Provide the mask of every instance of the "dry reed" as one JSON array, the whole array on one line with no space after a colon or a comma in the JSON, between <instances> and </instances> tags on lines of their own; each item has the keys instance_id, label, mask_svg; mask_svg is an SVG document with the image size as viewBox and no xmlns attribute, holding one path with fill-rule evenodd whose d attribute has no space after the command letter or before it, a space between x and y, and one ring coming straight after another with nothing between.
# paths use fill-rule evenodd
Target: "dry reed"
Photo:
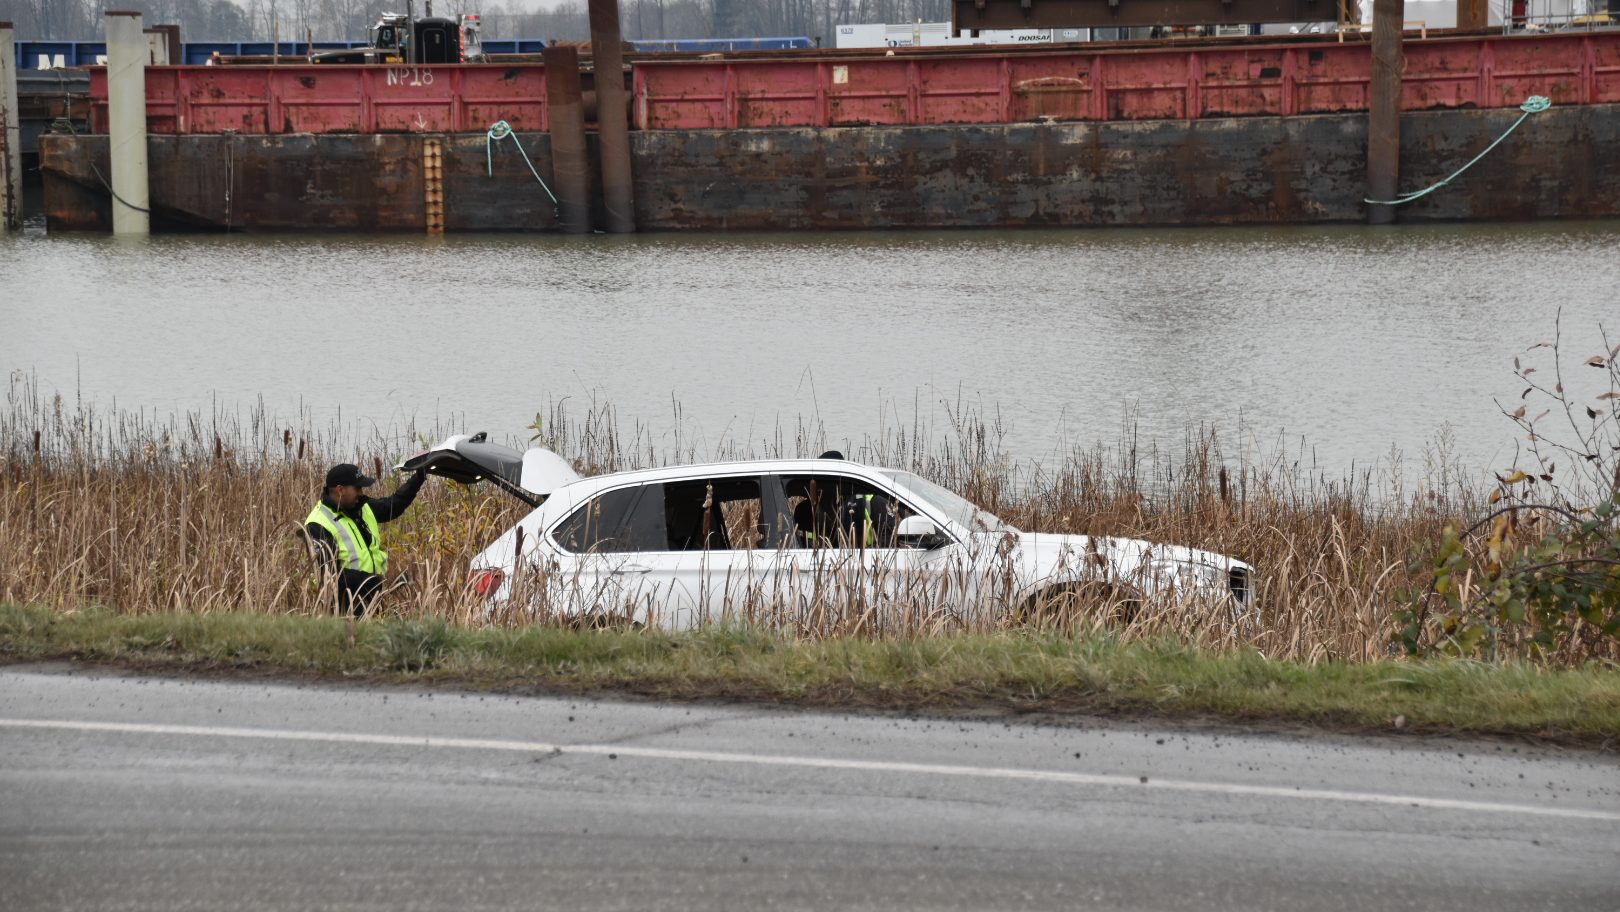
<instances>
[{"instance_id":1,"label":"dry reed","mask_svg":"<svg viewBox=\"0 0 1620 912\"><path fill-rule=\"evenodd\" d=\"M92 603L129 615L172 611L319 614L332 603L293 533L315 500L327 464L352 460L376 475L447 429L376 431L363 441L341 428L272 420L261 406L245 416L218 412L165 417L44 398L28 380L14 378L0 424L0 600L69 610ZM1005 456L994 417L957 407L947 430L895 429L855 445L850 455L865 462L910 469L956 490L1020 528L1053 532L1118 535L1193 546L1239 557L1257 566L1262 623L1235 627L1186 612L1149 612L1110 631L1122 639L1174 635L1191 644L1215 649L1250 648L1275 659L1365 661L1388 656L1398 593L1413 583L1407 566L1414 544L1435 540L1444 523L1475 515L1481 497L1449 479L1409 494L1371 470L1337 480L1281 460L1255 464L1223 452L1219 434L1207 429L1190 434L1180 450L1140 449L1128 436L1119 446L1071 452L1055 466L1033 467ZM385 537L395 565L409 581L388 593L383 611L401 617L441 617L463 626L489 623L466 587L468 561L526 509L501 493L433 481ZM820 430L804 425L753 447L730 441L708 454L679 439L662 453L642 427L622 434L612 409L593 404L582 419L556 406L534 426L539 437L588 473L718 457L814 455L826 445ZM929 605L915 605L876 631L886 636L917 636L945 630ZM826 637L873 634L871 624L839 623L789 633Z\"/></svg>"}]
</instances>

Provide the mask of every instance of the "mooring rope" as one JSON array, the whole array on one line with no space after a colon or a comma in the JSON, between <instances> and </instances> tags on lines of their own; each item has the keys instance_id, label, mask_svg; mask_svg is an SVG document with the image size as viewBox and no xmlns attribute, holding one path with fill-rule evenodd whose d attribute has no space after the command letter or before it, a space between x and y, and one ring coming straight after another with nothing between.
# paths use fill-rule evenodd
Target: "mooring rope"
<instances>
[{"instance_id":1,"label":"mooring rope","mask_svg":"<svg viewBox=\"0 0 1620 912\"><path fill-rule=\"evenodd\" d=\"M540 175L523 148L515 132L505 120L499 120L489 128L486 135L486 164L488 176L493 176L492 152L493 143L509 138L513 141L529 169L556 207L560 205L557 198Z\"/></svg>"},{"instance_id":2,"label":"mooring rope","mask_svg":"<svg viewBox=\"0 0 1620 912\"><path fill-rule=\"evenodd\" d=\"M1536 95L1530 97L1518 107L1524 113L1504 133L1466 164L1446 178L1422 190L1404 194L1392 200L1382 200L1364 199L1365 203L1375 205L1400 205L1412 202L1447 185L1483 158L1512 133L1531 115L1548 109L1553 105L1547 97Z\"/></svg>"},{"instance_id":3,"label":"mooring rope","mask_svg":"<svg viewBox=\"0 0 1620 912\"><path fill-rule=\"evenodd\" d=\"M100 171L95 162L91 160L90 165L92 171L112 198L132 210L151 215L151 210L134 205L125 200L114 191L111 184ZM59 129L65 127L67 134L75 136L81 136L73 126L71 119L66 117L59 117L54 120L52 126L53 133L62 131ZM42 166L37 170L44 170Z\"/></svg>"}]
</instances>

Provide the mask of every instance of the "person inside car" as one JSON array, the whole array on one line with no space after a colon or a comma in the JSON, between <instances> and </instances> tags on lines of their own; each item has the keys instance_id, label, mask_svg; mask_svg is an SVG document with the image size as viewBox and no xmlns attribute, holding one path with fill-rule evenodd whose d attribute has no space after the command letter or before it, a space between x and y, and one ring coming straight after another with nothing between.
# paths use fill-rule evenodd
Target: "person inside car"
<instances>
[{"instance_id":1,"label":"person inside car","mask_svg":"<svg viewBox=\"0 0 1620 912\"><path fill-rule=\"evenodd\" d=\"M797 546L810 548L827 547L853 548L892 547L898 518L889 498L866 485L838 476L811 476L790 481L786 492L789 497L802 497L794 509L793 519Z\"/></svg>"}]
</instances>

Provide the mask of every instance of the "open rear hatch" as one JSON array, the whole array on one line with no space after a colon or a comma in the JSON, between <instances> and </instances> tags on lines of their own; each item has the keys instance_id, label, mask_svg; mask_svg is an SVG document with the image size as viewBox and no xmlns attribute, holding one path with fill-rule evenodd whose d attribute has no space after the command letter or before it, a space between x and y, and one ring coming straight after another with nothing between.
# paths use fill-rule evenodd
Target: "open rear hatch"
<instances>
[{"instance_id":1,"label":"open rear hatch","mask_svg":"<svg viewBox=\"0 0 1620 912\"><path fill-rule=\"evenodd\" d=\"M464 484L474 484L486 480L532 506L539 506L554 490L581 478L567 461L551 450L537 447L523 452L502 445L489 443L485 431L472 435L454 435L432 448L406 459L397 467L400 471L413 472L420 470Z\"/></svg>"}]
</instances>

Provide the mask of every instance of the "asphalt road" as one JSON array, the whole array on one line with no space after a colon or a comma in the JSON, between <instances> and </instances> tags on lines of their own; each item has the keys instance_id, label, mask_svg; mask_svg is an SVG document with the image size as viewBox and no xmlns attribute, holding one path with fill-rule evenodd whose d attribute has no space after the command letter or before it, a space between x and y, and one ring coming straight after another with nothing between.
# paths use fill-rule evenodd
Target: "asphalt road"
<instances>
[{"instance_id":1,"label":"asphalt road","mask_svg":"<svg viewBox=\"0 0 1620 912\"><path fill-rule=\"evenodd\" d=\"M516 698L346 687L152 679L54 667L0 669L0 910L199 909L1146 909L1429 910L1620 909L1620 762L1611 756L1501 743L1198 732L1086 721L1059 726L1017 721L949 721L597 700Z\"/></svg>"}]
</instances>

